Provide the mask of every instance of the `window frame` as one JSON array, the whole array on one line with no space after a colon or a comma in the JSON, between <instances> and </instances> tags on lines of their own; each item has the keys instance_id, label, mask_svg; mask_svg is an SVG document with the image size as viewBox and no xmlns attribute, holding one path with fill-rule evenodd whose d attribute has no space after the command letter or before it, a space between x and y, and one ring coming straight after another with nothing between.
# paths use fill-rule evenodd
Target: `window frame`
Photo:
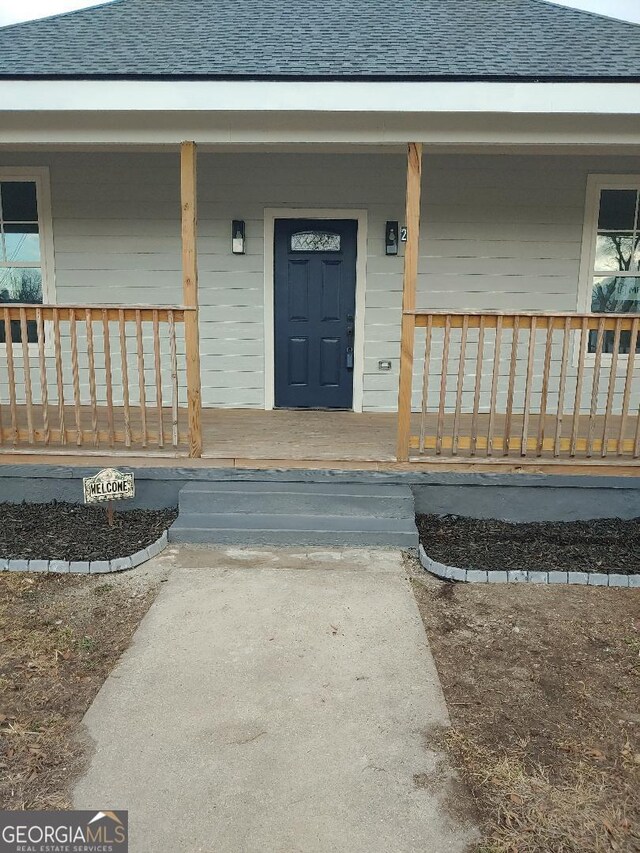
<instances>
[{"instance_id":1,"label":"window frame","mask_svg":"<svg viewBox=\"0 0 640 853\"><path fill-rule=\"evenodd\" d=\"M595 265L597 245L597 239L601 191L606 190L619 190L630 189L640 191L640 174L636 172L611 174L593 173L588 175L587 182L578 287L577 312L591 314L592 282L595 275ZM580 336L578 332L575 336L573 363L576 367L580 359ZM586 352L587 345L585 341L583 357L585 366L593 366L595 362L595 353ZM627 368L628 354L618 353L618 372ZM601 363L604 367L612 363L612 353L601 353ZM634 370L640 369L640 353L634 357Z\"/></svg>"},{"instance_id":2,"label":"window frame","mask_svg":"<svg viewBox=\"0 0 640 853\"><path fill-rule=\"evenodd\" d=\"M53 229L50 174L49 166L0 166L0 182L8 182L12 181L21 182L27 181L34 182L36 186L36 199L38 215L38 224L40 244L40 266L42 277L42 304L56 304ZM45 322L45 347L50 348L51 344L51 337L47 328L50 324ZM6 343L0 343L0 354L6 354ZM38 348L38 343L28 343L29 349L34 350Z\"/></svg>"}]
</instances>

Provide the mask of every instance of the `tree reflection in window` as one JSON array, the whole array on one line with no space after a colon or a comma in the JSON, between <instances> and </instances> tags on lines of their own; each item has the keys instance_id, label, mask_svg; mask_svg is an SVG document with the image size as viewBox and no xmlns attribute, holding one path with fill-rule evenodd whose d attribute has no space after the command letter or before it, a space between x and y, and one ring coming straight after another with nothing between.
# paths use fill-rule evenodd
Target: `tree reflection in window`
<instances>
[{"instance_id":1,"label":"tree reflection in window","mask_svg":"<svg viewBox=\"0 0 640 853\"><path fill-rule=\"evenodd\" d=\"M640 235L639 220L640 192L636 189L603 189L600 194L600 202L592 283L591 311L595 313L640 313ZM623 354L628 353L631 345L631 331L624 331L620 333L619 352ZM609 329L603 336L603 353L613 353L615 332ZM592 330L589 335L588 350L592 353L596 351L598 335L597 330ZM640 339L635 350L640 353Z\"/></svg>"},{"instance_id":2,"label":"tree reflection in window","mask_svg":"<svg viewBox=\"0 0 640 853\"><path fill-rule=\"evenodd\" d=\"M6 343L7 334L1 309L3 304L43 304L41 251L36 182L27 180L1 180L0 185L0 343ZM11 320L11 338L14 343L22 342L22 328L19 320ZM27 321L27 336L29 344L37 342L37 322Z\"/></svg>"}]
</instances>

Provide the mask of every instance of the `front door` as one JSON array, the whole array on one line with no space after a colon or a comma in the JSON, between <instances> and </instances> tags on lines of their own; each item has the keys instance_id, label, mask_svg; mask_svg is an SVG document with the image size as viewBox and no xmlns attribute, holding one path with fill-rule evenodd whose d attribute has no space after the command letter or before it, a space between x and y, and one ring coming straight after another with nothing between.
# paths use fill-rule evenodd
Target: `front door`
<instances>
[{"instance_id":1,"label":"front door","mask_svg":"<svg viewBox=\"0 0 640 853\"><path fill-rule=\"evenodd\" d=\"M287 408L351 409L353 397L354 337L357 221L351 220L278 219L275 223L274 311L275 315L275 406Z\"/></svg>"}]
</instances>

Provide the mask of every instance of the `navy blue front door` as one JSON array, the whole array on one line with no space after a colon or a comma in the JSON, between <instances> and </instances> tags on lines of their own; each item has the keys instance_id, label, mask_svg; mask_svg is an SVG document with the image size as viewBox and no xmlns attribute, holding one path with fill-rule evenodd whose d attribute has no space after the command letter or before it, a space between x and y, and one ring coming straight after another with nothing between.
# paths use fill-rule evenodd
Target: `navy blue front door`
<instances>
[{"instance_id":1,"label":"navy blue front door","mask_svg":"<svg viewBox=\"0 0 640 853\"><path fill-rule=\"evenodd\" d=\"M354 338L357 222L353 220L280 219L275 222L275 403L277 407L294 408L351 409L353 394Z\"/></svg>"}]
</instances>

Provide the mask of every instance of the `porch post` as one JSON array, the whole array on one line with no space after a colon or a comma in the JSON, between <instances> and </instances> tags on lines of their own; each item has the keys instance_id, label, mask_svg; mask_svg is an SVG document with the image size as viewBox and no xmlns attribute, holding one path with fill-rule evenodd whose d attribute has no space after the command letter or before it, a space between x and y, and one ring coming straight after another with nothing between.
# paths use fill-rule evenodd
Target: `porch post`
<instances>
[{"instance_id":1,"label":"porch post","mask_svg":"<svg viewBox=\"0 0 640 853\"><path fill-rule=\"evenodd\" d=\"M183 293L183 303L185 307L195 309L185 312L185 339L189 449L189 457L202 457L201 400L201 388L198 313L197 232L197 193L196 146L194 142L186 141L181 144L181 198Z\"/></svg>"},{"instance_id":2,"label":"porch post","mask_svg":"<svg viewBox=\"0 0 640 853\"><path fill-rule=\"evenodd\" d=\"M412 381L415 331L415 315L406 313L415 309L419 246L422 151L422 143L409 143L407 154L406 214L407 239L405 247L402 312L400 372L399 379L397 441L397 461L405 461L409 460L409 445L411 418Z\"/></svg>"}]
</instances>

